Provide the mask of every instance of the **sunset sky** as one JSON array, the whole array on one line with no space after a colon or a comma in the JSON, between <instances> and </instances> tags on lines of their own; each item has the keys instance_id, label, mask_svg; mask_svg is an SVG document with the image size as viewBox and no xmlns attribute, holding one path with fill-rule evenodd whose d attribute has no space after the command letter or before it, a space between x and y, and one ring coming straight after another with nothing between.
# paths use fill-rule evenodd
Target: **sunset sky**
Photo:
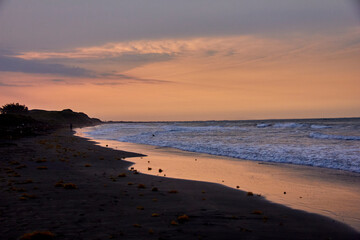
<instances>
[{"instance_id":1,"label":"sunset sky","mask_svg":"<svg viewBox=\"0 0 360 240\"><path fill-rule=\"evenodd\" d=\"M104 120L226 120L285 118L360 117L360 1L352 0L222 0L102 0L0 0L0 105L15 102L25 104L31 109L60 110L70 108Z\"/></svg>"}]
</instances>

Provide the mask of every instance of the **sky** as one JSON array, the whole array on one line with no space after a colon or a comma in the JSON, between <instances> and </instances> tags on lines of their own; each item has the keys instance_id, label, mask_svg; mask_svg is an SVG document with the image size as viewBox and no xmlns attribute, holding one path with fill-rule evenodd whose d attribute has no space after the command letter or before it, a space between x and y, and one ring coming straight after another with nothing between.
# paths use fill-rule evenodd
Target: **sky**
<instances>
[{"instance_id":1,"label":"sky","mask_svg":"<svg viewBox=\"0 0 360 240\"><path fill-rule=\"evenodd\" d=\"M253 0L249 1L231 0L121 0L76 0L0 0L0 105L15 102L27 105L31 109L59 110L70 108L104 120L145 121L178 120L227 120L293 118L360 117L360 0Z\"/></svg>"}]
</instances>

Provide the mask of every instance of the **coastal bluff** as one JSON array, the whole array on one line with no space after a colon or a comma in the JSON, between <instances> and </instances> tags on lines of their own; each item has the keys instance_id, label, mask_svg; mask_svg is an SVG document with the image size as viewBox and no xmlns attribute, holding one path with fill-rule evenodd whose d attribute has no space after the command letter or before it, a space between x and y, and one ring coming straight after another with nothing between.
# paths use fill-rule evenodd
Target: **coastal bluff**
<instances>
[{"instance_id":1,"label":"coastal bluff","mask_svg":"<svg viewBox=\"0 0 360 240\"><path fill-rule=\"evenodd\" d=\"M37 135L47 133L61 128L78 127L88 126L95 125L102 123L101 119L94 118L90 118L87 114L80 112L75 112L70 109L65 109L61 111L50 111L44 110L34 109L25 112L17 113L0 114L0 138L5 139L20 138L20 137Z\"/></svg>"}]
</instances>

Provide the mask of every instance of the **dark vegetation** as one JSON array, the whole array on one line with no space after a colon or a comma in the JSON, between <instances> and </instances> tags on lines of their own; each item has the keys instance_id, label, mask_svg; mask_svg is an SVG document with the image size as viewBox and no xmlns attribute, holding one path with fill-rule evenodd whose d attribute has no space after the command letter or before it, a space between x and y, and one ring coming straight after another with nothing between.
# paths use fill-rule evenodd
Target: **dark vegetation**
<instances>
[{"instance_id":1,"label":"dark vegetation","mask_svg":"<svg viewBox=\"0 0 360 240\"><path fill-rule=\"evenodd\" d=\"M24 105L20 105L19 103L14 103L10 104L7 104L0 108L0 113L3 114L11 114L26 113L28 112L28 108Z\"/></svg>"},{"instance_id":2,"label":"dark vegetation","mask_svg":"<svg viewBox=\"0 0 360 240\"><path fill-rule=\"evenodd\" d=\"M61 111L30 110L25 105L21 105L18 103L10 103L12 104L7 104L0 108L0 139L15 139L20 137L44 134L55 130L61 128L79 127L95 125L101 123L101 120L94 118L89 118L86 114L79 112L74 112L70 109L66 109Z\"/></svg>"}]
</instances>

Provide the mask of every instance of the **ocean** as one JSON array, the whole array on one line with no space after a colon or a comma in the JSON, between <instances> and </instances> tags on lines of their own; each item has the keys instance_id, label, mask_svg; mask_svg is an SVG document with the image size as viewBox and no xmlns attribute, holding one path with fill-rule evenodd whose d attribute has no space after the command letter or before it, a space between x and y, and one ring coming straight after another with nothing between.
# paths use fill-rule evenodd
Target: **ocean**
<instances>
[{"instance_id":1,"label":"ocean","mask_svg":"<svg viewBox=\"0 0 360 240\"><path fill-rule=\"evenodd\" d=\"M181 122L125 122L104 124L89 128L85 133L92 138L111 140L175 148L186 151L204 153L241 159L269 162L284 163L336 169L360 173L360 118L348 118L346 119L314 119L280 120L228 121L203 121Z\"/></svg>"}]
</instances>

